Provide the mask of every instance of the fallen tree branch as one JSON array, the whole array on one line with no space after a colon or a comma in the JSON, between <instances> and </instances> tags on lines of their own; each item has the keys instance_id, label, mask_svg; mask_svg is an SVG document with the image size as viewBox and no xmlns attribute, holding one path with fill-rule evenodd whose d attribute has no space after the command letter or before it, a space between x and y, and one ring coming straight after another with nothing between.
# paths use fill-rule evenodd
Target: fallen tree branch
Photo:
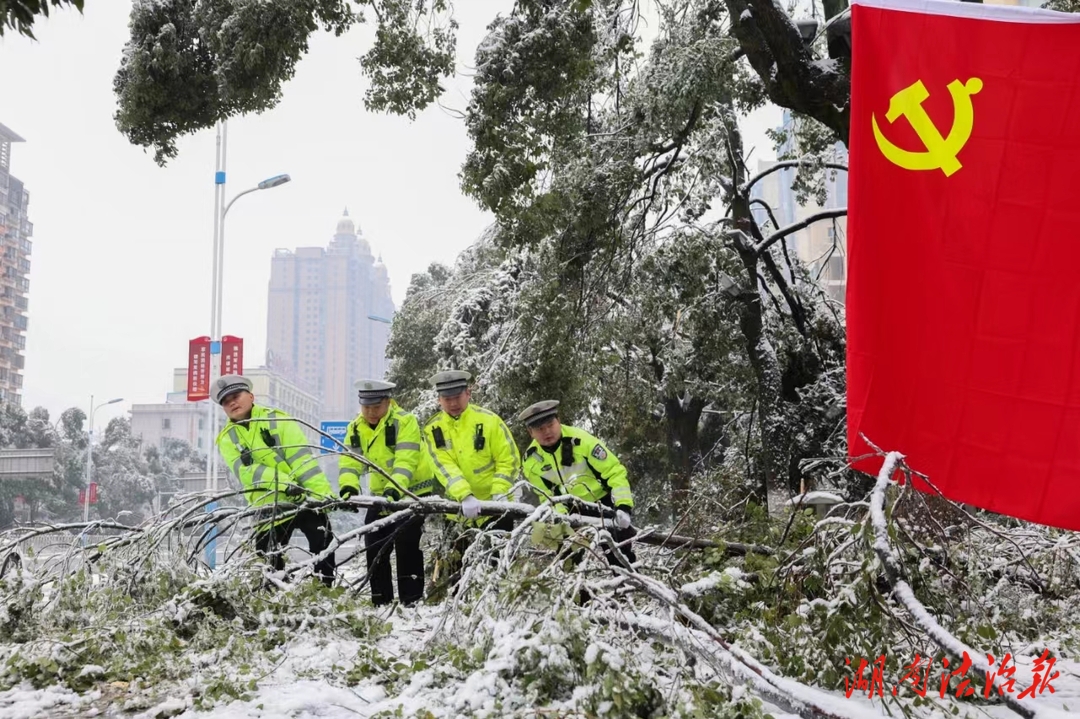
<instances>
[{"instance_id":1,"label":"fallen tree branch","mask_svg":"<svg viewBox=\"0 0 1080 719\"><path fill-rule=\"evenodd\" d=\"M1008 708L1026 719L1032 719L1040 708L1036 700L1026 706L1003 690L993 664L985 659L988 654L968 646L941 626L916 597L910 586L902 577L902 569L893 549L888 542L888 527L884 507L886 490L890 482L890 478L902 463L903 455L897 452L891 452L886 455L877 477L877 483L871 495L870 508L874 535L873 550L883 564L885 576L894 597L911 615L918 626L944 651L960 662L966 654L975 671L983 680L997 686L1003 702Z\"/></svg>"},{"instance_id":2,"label":"fallen tree branch","mask_svg":"<svg viewBox=\"0 0 1080 719\"><path fill-rule=\"evenodd\" d=\"M612 569L643 590L647 594L666 605L690 624L694 630L644 615L626 616L621 620L645 631L664 633L694 653L706 659L711 665L724 667L730 675L751 684L756 691L786 711L797 714L805 719L861 719L880 718L879 712L861 707L829 693L774 674L766 667L738 648L730 646L713 626L683 603L671 589L637 572L616 567Z\"/></svg>"},{"instance_id":3,"label":"fallen tree branch","mask_svg":"<svg viewBox=\"0 0 1080 719\"><path fill-rule=\"evenodd\" d=\"M324 551L286 569L287 575L325 559L344 542L367 533L378 527L387 526L405 517L407 513L424 516L430 514L459 514L460 503L438 498L426 498L416 501L390 501L382 497L359 495L348 500L332 501L294 505L279 504L275 507L296 511L301 508L320 509L340 508L346 505L369 508L378 508L393 514L333 540ZM774 554L770 548L751 544L717 542L711 540L673 535L660 536L648 533L632 541L655 546L674 546L684 548L709 548L722 549L728 556L743 556L749 553ZM559 515L558 521L567 522L572 528L593 527L613 527L614 511L601 505L583 502L569 494L548 499L546 503L563 503L590 507L604 514L604 518L590 517L577 514ZM538 508L525 503L511 502L481 501L479 515L489 517L512 517L518 519L530 518ZM477 526L468 522L466 526Z\"/></svg>"}]
</instances>

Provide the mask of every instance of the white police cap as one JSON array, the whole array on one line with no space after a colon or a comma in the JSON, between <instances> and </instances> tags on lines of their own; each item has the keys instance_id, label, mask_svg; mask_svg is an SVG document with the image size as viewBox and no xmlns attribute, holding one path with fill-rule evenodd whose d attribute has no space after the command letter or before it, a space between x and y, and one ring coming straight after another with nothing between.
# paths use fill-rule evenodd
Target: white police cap
<instances>
[{"instance_id":1,"label":"white police cap","mask_svg":"<svg viewBox=\"0 0 1080 719\"><path fill-rule=\"evenodd\" d=\"M252 381L240 375L234 374L222 376L215 381L212 395L215 402L221 405L228 396L239 391L246 391L251 392L253 385Z\"/></svg>"},{"instance_id":2,"label":"white police cap","mask_svg":"<svg viewBox=\"0 0 1080 719\"><path fill-rule=\"evenodd\" d=\"M466 389L472 376L469 372L457 370L448 370L436 374L429 378L429 379L440 396L453 396L461 393Z\"/></svg>"},{"instance_id":3,"label":"white police cap","mask_svg":"<svg viewBox=\"0 0 1080 719\"><path fill-rule=\"evenodd\" d=\"M363 379L358 381L354 384L354 388L358 390L358 395L360 404L366 406L379 404L382 400L392 396L392 390L396 387L395 383L388 382L370 379Z\"/></svg>"},{"instance_id":4,"label":"white police cap","mask_svg":"<svg viewBox=\"0 0 1080 719\"><path fill-rule=\"evenodd\" d=\"M552 417L557 416L557 408L560 403L556 400L543 400L528 407L519 414L518 419L528 426L539 426L543 424Z\"/></svg>"}]
</instances>

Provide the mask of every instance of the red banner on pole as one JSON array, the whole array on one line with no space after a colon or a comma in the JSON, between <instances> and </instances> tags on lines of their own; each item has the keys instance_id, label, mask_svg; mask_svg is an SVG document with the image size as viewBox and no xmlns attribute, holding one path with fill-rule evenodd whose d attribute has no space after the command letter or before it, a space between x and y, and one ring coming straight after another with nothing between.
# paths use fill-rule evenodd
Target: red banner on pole
<instances>
[{"instance_id":1,"label":"red banner on pole","mask_svg":"<svg viewBox=\"0 0 1080 719\"><path fill-rule=\"evenodd\" d=\"M187 401L197 401L209 399L210 371L210 349L211 339L207 335L190 340L189 345L188 377L187 382Z\"/></svg>"},{"instance_id":2,"label":"red banner on pole","mask_svg":"<svg viewBox=\"0 0 1080 719\"><path fill-rule=\"evenodd\" d=\"M89 486L89 504L96 504L98 500L98 483L91 483ZM78 505L82 505L86 504L86 489L79 489Z\"/></svg>"},{"instance_id":3,"label":"red banner on pole","mask_svg":"<svg viewBox=\"0 0 1080 719\"><path fill-rule=\"evenodd\" d=\"M243 374L243 339L238 337L226 335L222 337L221 346L222 353L221 366L221 375L237 374L238 375Z\"/></svg>"}]
</instances>

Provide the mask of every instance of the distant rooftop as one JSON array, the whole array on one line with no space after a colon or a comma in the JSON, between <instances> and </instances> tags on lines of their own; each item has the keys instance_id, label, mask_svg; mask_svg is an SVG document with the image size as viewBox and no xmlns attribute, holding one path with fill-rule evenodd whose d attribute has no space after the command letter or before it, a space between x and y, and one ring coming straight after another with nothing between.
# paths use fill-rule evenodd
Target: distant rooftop
<instances>
[{"instance_id":1,"label":"distant rooftop","mask_svg":"<svg viewBox=\"0 0 1080 719\"><path fill-rule=\"evenodd\" d=\"M20 136L6 126L0 123L0 140L11 143L16 142L25 142L25 139Z\"/></svg>"}]
</instances>

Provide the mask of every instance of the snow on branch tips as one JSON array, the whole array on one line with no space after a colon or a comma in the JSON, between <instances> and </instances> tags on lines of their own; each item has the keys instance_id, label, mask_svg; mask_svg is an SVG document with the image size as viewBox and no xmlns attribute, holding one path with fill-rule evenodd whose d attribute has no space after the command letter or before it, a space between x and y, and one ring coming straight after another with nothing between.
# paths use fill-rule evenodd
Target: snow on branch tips
<instances>
[{"instance_id":1,"label":"snow on branch tips","mask_svg":"<svg viewBox=\"0 0 1080 719\"><path fill-rule=\"evenodd\" d=\"M892 476L898 472L904 472L910 485L911 471L903 464L903 456L897 452L889 452L885 457L871 496L870 508L874 535L873 548L882 563L894 597L908 612L919 627L925 631L938 647L960 662L965 657L970 658L975 670L985 682L998 686L1006 679L996 675L990 653L974 649L958 639L942 626L916 597L910 586L903 578L903 571L895 551L889 543L888 522L885 511L885 496ZM1002 694L1003 701L1008 708L1027 719L1034 717L1039 709L1037 700L1026 705L1009 694Z\"/></svg>"}]
</instances>

